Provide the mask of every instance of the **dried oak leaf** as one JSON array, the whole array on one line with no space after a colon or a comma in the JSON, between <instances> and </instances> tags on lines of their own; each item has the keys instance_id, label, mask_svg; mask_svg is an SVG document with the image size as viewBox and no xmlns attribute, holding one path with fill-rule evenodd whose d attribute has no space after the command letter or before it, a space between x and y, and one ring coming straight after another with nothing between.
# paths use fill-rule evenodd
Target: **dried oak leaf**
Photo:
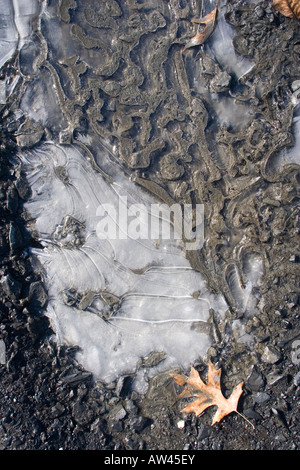
<instances>
[{"instance_id":1,"label":"dried oak leaf","mask_svg":"<svg viewBox=\"0 0 300 470\"><path fill-rule=\"evenodd\" d=\"M300 20L300 0L273 0L272 3L273 7L282 14L287 17L296 19Z\"/></svg>"},{"instance_id":2,"label":"dried oak leaf","mask_svg":"<svg viewBox=\"0 0 300 470\"><path fill-rule=\"evenodd\" d=\"M220 421L224 417L232 412L236 412L240 414L237 410L238 401L242 393L243 382L239 383L234 389L232 393L227 400L222 393L220 381L221 375L221 369L217 370L211 362L209 362L207 381L207 385L203 382L195 368L191 367L190 377L188 377L182 374L170 374L176 381L178 385L186 387L178 397L180 399L185 398L196 397L198 398L180 411L185 413L194 412L197 417L207 408L211 406L217 406L217 410L212 419L212 425Z\"/></svg>"},{"instance_id":3,"label":"dried oak leaf","mask_svg":"<svg viewBox=\"0 0 300 470\"><path fill-rule=\"evenodd\" d=\"M193 22L199 24L205 24L205 25L204 29L195 35L185 46L182 52L185 52L186 49L199 45L202 45L209 37L212 33L215 27L217 12L217 8L213 10L208 14L206 16L199 19L195 19L191 20Z\"/></svg>"}]
</instances>

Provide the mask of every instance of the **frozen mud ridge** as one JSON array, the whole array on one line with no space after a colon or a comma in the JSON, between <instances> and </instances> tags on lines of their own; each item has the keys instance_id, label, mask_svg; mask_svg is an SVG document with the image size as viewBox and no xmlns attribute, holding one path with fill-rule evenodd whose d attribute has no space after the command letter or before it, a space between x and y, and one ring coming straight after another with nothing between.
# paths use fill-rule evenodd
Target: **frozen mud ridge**
<instances>
[{"instance_id":1,"label":"frozen mud ridge","mask_svg":"<svg viewBox=\"0 0 300 470\"><path fill-rule=\"evenodd\" d=\"M283 185L270 184L286 165L292 170L299 164L296 146L277 151L287 132L278 125L279 111L284 114L286 129L294 130L298 144L298 82L294 79L284 97L276 95L276 83L253 74L256 54L246 57L236 52L244 44L233 28L235 18L230 5L221 2L215 31L205 46L182 53L183 46L197 31L190 19L209 13L216 5L212 3L168 1L62 0L3 0L0 15L0 65L3 69L0 91L1 103L13 102L14 119L20 123L15 133L18 160L31 188L31 196L26 203L28 228L41 245L30 252L36 269L42 272L48 295L46 311L59 343L79 346L78 361L100 379L108 383L123 374L136 373L136 388L144 390L146 377L175 366L185 367L206 358L212 342L233 336L251 347L256 338L244 329L244 320L258 314L266 258L261 243L270 231L277 231L279 218L268 219L265 200L276 202L282 197ZM192 250L188 249L186 237L174 238L174 222L168 216L168 206L204 207L202 245ZM162 205L162 227L171 237L162 237L159 229L149 237L136 235L147 228L152 206ZM266 123L258 101L274 90L273 115ZM18 73L11 74L10 63L17 64ZM256 6L246 2L245 11ZM228 320L228 311L237 313Z\"/></svg>"}]
</instances>

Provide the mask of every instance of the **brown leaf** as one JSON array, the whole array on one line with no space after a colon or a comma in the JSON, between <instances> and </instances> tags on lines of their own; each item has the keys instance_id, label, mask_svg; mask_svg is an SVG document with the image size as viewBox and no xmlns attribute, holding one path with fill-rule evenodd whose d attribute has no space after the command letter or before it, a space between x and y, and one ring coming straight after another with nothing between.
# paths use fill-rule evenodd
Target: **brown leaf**
<instances>
[{"instance_id":1,"label":"brown leaf","mask_svg":"<svg viewBox=\"0 0 300 470\"><path fill-rule=\"evenodd\" d=\"M187 43L182 52L185 52L186 49L199 45L202 45L209 37L212 33L215 27L216 18L217 14L217 8L213 10L208 14L204 17L199 19L193 19L192 22L199 24L205 24L205 26L203 30L195 35L191 40Z\"/></svg>"},{"instance_id":2,"label":"brown leaf","mask_svg":"<svg viewBox=\"0 0 300 470\"><path fill-rule=\"evenodd\" d=\"M296 19L300 20L300 0L273 0L272 4L274 8L282 14L287 17Z\"/></svg>"},{"instance_id":3,"label":"brown leaf","mask_svg":"<svg viewBox=\"0 0 300 470\"><path fill-rule=\"evenodd\" d=\"M220 381L221 373L221 369L217 370L211 362L209 362L208 374L207 379L207 384L204 383L196 370L192 366L191 368L190 377L180 374L171 374L176 381L178 385L185 386L184 390L182 392L178 397L180 399L184 398L197 397L195 401L189 404L180 411L185 413L194 412L197 417L207 408L211 406L217 406L217 410L212 419L212 425L213 425L232 412L237 412L238 414L237 407L239 399L242 393L243 382L239 383L234 389L232 393L227 400L222 393Z\"/></svg>"}]
</instances>

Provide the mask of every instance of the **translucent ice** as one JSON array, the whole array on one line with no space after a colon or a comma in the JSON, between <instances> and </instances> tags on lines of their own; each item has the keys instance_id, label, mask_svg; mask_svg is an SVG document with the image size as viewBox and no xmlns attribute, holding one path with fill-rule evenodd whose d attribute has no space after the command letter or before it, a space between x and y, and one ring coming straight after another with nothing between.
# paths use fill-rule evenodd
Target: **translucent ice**
<instances>
[{"instance_id":1,"label":"translucent ice","mask_svg":"<svg viewBox=\"0 0 300 470\"><path fill-rule=\"evenodd\" d=\"M98 141L103 165L113 170L112 177L114 182L109 181L93 168L82 147L78 145L62 146L49 142L32 151L20 155L32 190L32 197L26 208L35 221L35 227L39 232L44 249L33 251L44 273L49 296L49 302L47 311L60 341L81 346L79 358L84 366L102 380L111 381L123 373L129 373L135 370L138 360L154 351L164 351L167 357L160 366L164 368L176 365L187 366L194 361L205 356L211 341L209 331L210 308L214 308L218 315L223 316L226 306L223 297L210 294L202 275L192 269L185 256L183 243L165 239L161 244L154 240L124 239L118 240L100 239L97 234L97 209L100 204L110 203L117 209L121 197L130 204L139 201L148 211L152 203L158 203L131 182L116 164L111 165L107 151ZM141 379L136 387L143 387ZM147 372L140 370L140 377ZM152 374L158 370L153 367Z\"/></svg>"},{"instance_id":2,"label":"translucent ice","mask_svg":"<svg viewBox=\"0 0 300 470\"><path fill-rule=\"evenodd\" d=\"M208 49L212 55L224 69L233 74L239 79L251 70L254 64L247 58L237 55L234 49L233 42L233 38L236 34L234 30L226 21L224 15L226 8L226 1L220 0L218 7L218 15L215 29L208 43ZM204 16L216 6L216 2L213 0L207 0L203 2L202 12Z\"/></svg>"},{"instance_id":3,"label":"translucent ice","mask_svg":"<svg viewBox=\"0 0 300 470\"><path fill-rule=\"evenodd\" d=\"M39 4L38 0L1 0L0 23L0 68L8 60L11 58L17 48L21 48L32 32L32 23L39 10Z\"/></svg>"}]
</instances>

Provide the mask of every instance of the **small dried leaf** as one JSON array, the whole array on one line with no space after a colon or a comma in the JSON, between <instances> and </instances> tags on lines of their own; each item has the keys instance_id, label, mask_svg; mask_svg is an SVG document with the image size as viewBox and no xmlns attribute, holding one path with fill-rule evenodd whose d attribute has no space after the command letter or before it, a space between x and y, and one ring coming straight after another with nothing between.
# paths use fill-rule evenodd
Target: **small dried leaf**
<instances>
[{"instance_id":1,"label":"small dried leaf","mask_svg":"<svg viewBox=\"0 0 300 470\"><path fill-rule=\"evenodd\" d=\"M195 46L204 44L204 43L209 37L212 33L215 27L216 18L217 14L217 8L213 10L208 14L204 17L199 19L193 19L192 22L199 24L205 24L205 26L203 30L195 35L186 45L183 50L184 53L186 49L187 49Z\"/></svg>"},{"instance_id":2,"label":"small dried leaf","mask_svg":"<svg viewBox=\"0 0 300 470\"><path fill-rule=\"evenodd\" d=\"M181 394L179 395L178 399L196 397L196 400L185 407L180 411L185 413L194 412L197 417L207 408L211 406L217 406L217 410L213 417L212 424L213 425L221 420L225 416L233 412L237 412L237 407L239 399L242 393L243 382L237 385L228 399L226 399L222 393L220 381L221 375L221 369L217 370L211 362L209 364L207 380L207 384L204 383L196 370L192 366L189 377L179 374L172 374L172 377L176 380L177 384L185 387Z\"/></svg>"},{"instance_id":3,"label":"small dried leaf","mask_svg":"<svg viewBox=\"0 0 300 470\"><path fill-rule=\"evenodd\" d=\"M272 4L274 8L282 14L287 17L296 19L300 20L300 0L273 0Z\"/></svg>"}]
</instances>

